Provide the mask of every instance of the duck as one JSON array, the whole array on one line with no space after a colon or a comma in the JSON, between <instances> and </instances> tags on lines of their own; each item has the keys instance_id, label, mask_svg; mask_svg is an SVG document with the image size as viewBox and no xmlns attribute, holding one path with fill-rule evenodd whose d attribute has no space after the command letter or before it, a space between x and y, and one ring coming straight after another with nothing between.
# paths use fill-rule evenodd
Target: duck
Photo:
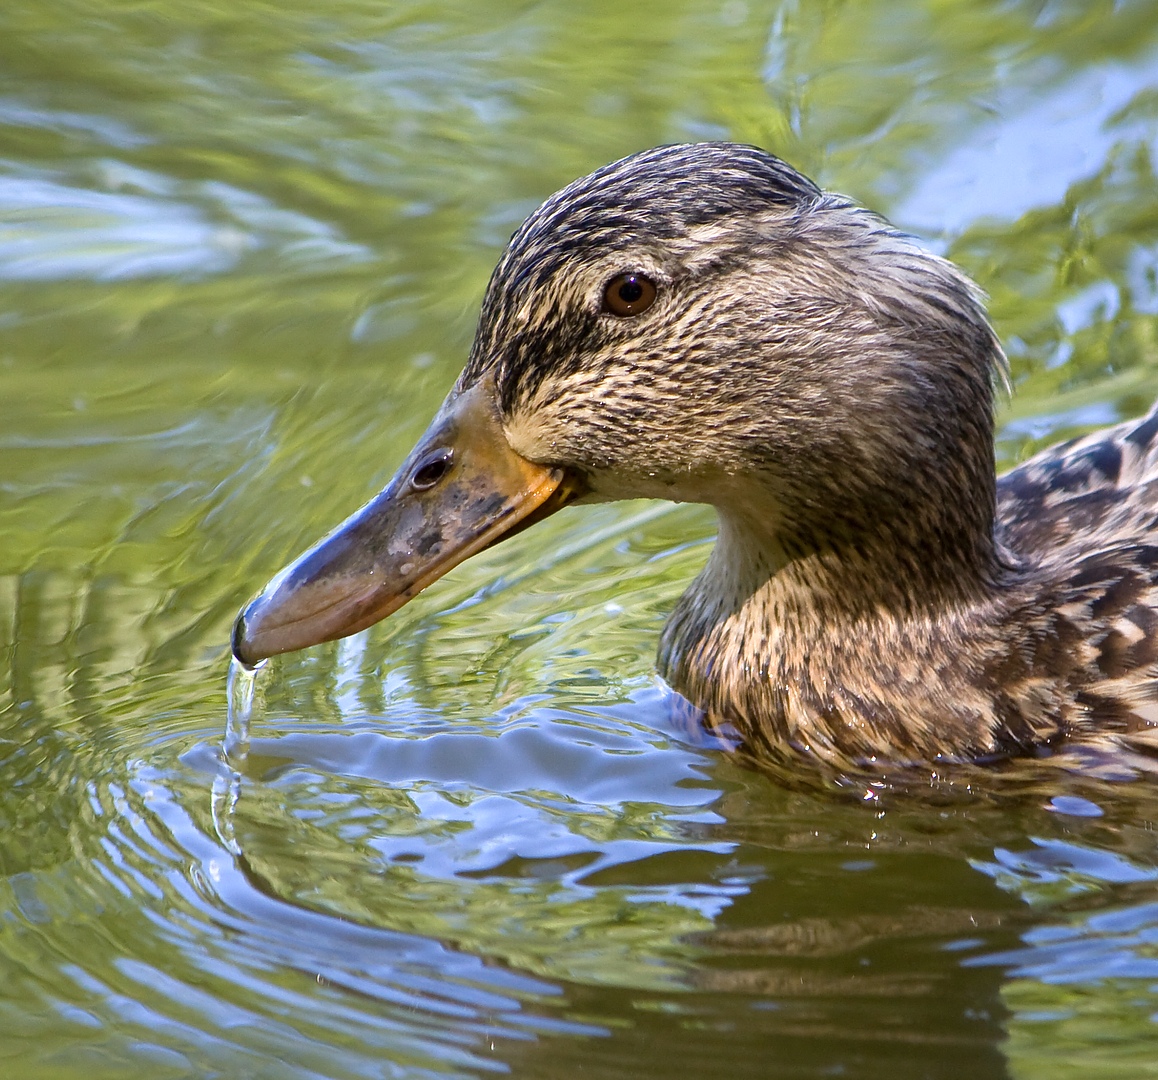
<instances>
[{"instance_id":1,"label":"duck","mask_svg":"<svg viewBox=\"0 0 1158 1080\"><path fill-rule=\"evenodd\" d=\"M743 143L701 142L654 147L605 166L552 194L515 232L489 280L466 365L431 424L384 490L274 578L235 620L232 653L244 665L360 631L389 615L464 560L567 506L640 498L709 504L719 527L706 563L675 605L661 634L657 665L662 679L751 758L781 763L806 759L839 769L1042 756L1086 735L1144 735L1158 723L1158 411L1045 450L997 478L994 454L995 404L1008 379L1006 359L977 287L961 270L850 198L824 190L775 155Z\"/></svg>"}]
</instances>

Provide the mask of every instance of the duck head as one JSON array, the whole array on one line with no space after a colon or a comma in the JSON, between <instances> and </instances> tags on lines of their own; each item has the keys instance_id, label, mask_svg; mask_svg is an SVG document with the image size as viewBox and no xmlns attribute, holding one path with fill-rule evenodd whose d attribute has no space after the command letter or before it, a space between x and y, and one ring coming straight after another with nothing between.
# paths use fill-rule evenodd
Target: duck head
<instances>
[{"instance_id":1,"label":"duck head","mask_svg":"<svg viewBox=\"0 0 1158 1080\"><path fill-rule=\"evenodd\" d=\"M721 515L721 540L705 574L692 636L723 617L780 570L799 560L879 562L880 590L848 602L909 604L932 588L966 590L991 558L993 525L992 380L1002 356L971 284L951 266L843 197L827 194L786 164L753 146L704 143L655 148L610 165L554 194L516 232L490 279L468 364L430 427L385 490L272 581L237 619L232 649L245 664L359 631L386 616L462 560L571 503L644 497L711 503Z\"/></svg>"}]
</instances>

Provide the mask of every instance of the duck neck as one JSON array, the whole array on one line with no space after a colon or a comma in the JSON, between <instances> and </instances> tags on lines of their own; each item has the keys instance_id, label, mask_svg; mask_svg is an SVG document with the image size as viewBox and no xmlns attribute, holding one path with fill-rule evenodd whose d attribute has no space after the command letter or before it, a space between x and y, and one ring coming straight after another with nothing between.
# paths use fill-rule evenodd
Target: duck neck
<instances>
[{"instance_id":1,"label":"duck neck","mask_svg":"<svg viewBox=\"0 0 1158 1080\"><path fill-rule=\"evenodd\" d=\"M871 529L850 530L848 521L829 522L827 528L769 530L754 513L720 507L718 541L704 569L681 599L665 629L660 650L660 669L674 686L705 711L709 722L732 725L748 745L811 751L840 764L857 759L928 759L939 753L974 755L993 750L995 737L985 716L945 716L944 699L953 692L954 671L978 644L971 638L992 636L1012 566L994 542L992 487L987 502L943 502L939 521L933 505L923 508L923 518L890 519L878 514Z\"/></svg>"}]
</instances>

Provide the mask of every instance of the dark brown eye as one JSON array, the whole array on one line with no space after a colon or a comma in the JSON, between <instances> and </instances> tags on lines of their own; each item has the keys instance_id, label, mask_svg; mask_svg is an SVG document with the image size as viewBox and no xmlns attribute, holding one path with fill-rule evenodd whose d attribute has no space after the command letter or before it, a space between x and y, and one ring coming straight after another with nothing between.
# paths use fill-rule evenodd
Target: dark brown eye
<instances>
[{"instance_id":1,"label":"dark brown eye","mask_svg":"<svg viewBox=\"0 0 1158 1080\"><path fill-rule=\"evenodd\" d=\"M425 490L434 486L446 473L449 469L453 453L448 449L440 449L432 452L421 461L412 475L410 482L411 486L418 490Z\"/></svg>"},{"instance_id":2,"label":"dark brown eye","mask_svg":"<svg viewBox=\"0 0 1158 1080\"><path fill-rule=\"evenodd\" d=\"M648 309L655 301L657 294L656 286L648 277L637 273L624 273L613 278L606 286L603 297L604 309L615 315L622 317L634 316Z\"/></svg>"}]
</instances>

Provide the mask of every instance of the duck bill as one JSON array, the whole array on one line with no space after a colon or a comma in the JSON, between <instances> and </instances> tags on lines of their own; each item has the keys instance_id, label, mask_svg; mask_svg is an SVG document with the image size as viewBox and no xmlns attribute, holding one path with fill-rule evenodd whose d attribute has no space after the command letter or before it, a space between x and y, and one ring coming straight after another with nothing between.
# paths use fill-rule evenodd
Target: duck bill
<instances>
[{"instance_id":1,"label":"duck bill","mask_svg":"<svg viewBox=\"0 0 1158 1080\"><path fill-rule=\"evenodd\" d=\"M240 662L252 667L268 657L357 633L389 615L463 560L560 508L574 495L562 469L540 466L517 455L507 444L490 379L448 397L426 433L386 488L327 537L276 576L243 611L234 626L233 653Z\"/></svg>"}]
</instances>

